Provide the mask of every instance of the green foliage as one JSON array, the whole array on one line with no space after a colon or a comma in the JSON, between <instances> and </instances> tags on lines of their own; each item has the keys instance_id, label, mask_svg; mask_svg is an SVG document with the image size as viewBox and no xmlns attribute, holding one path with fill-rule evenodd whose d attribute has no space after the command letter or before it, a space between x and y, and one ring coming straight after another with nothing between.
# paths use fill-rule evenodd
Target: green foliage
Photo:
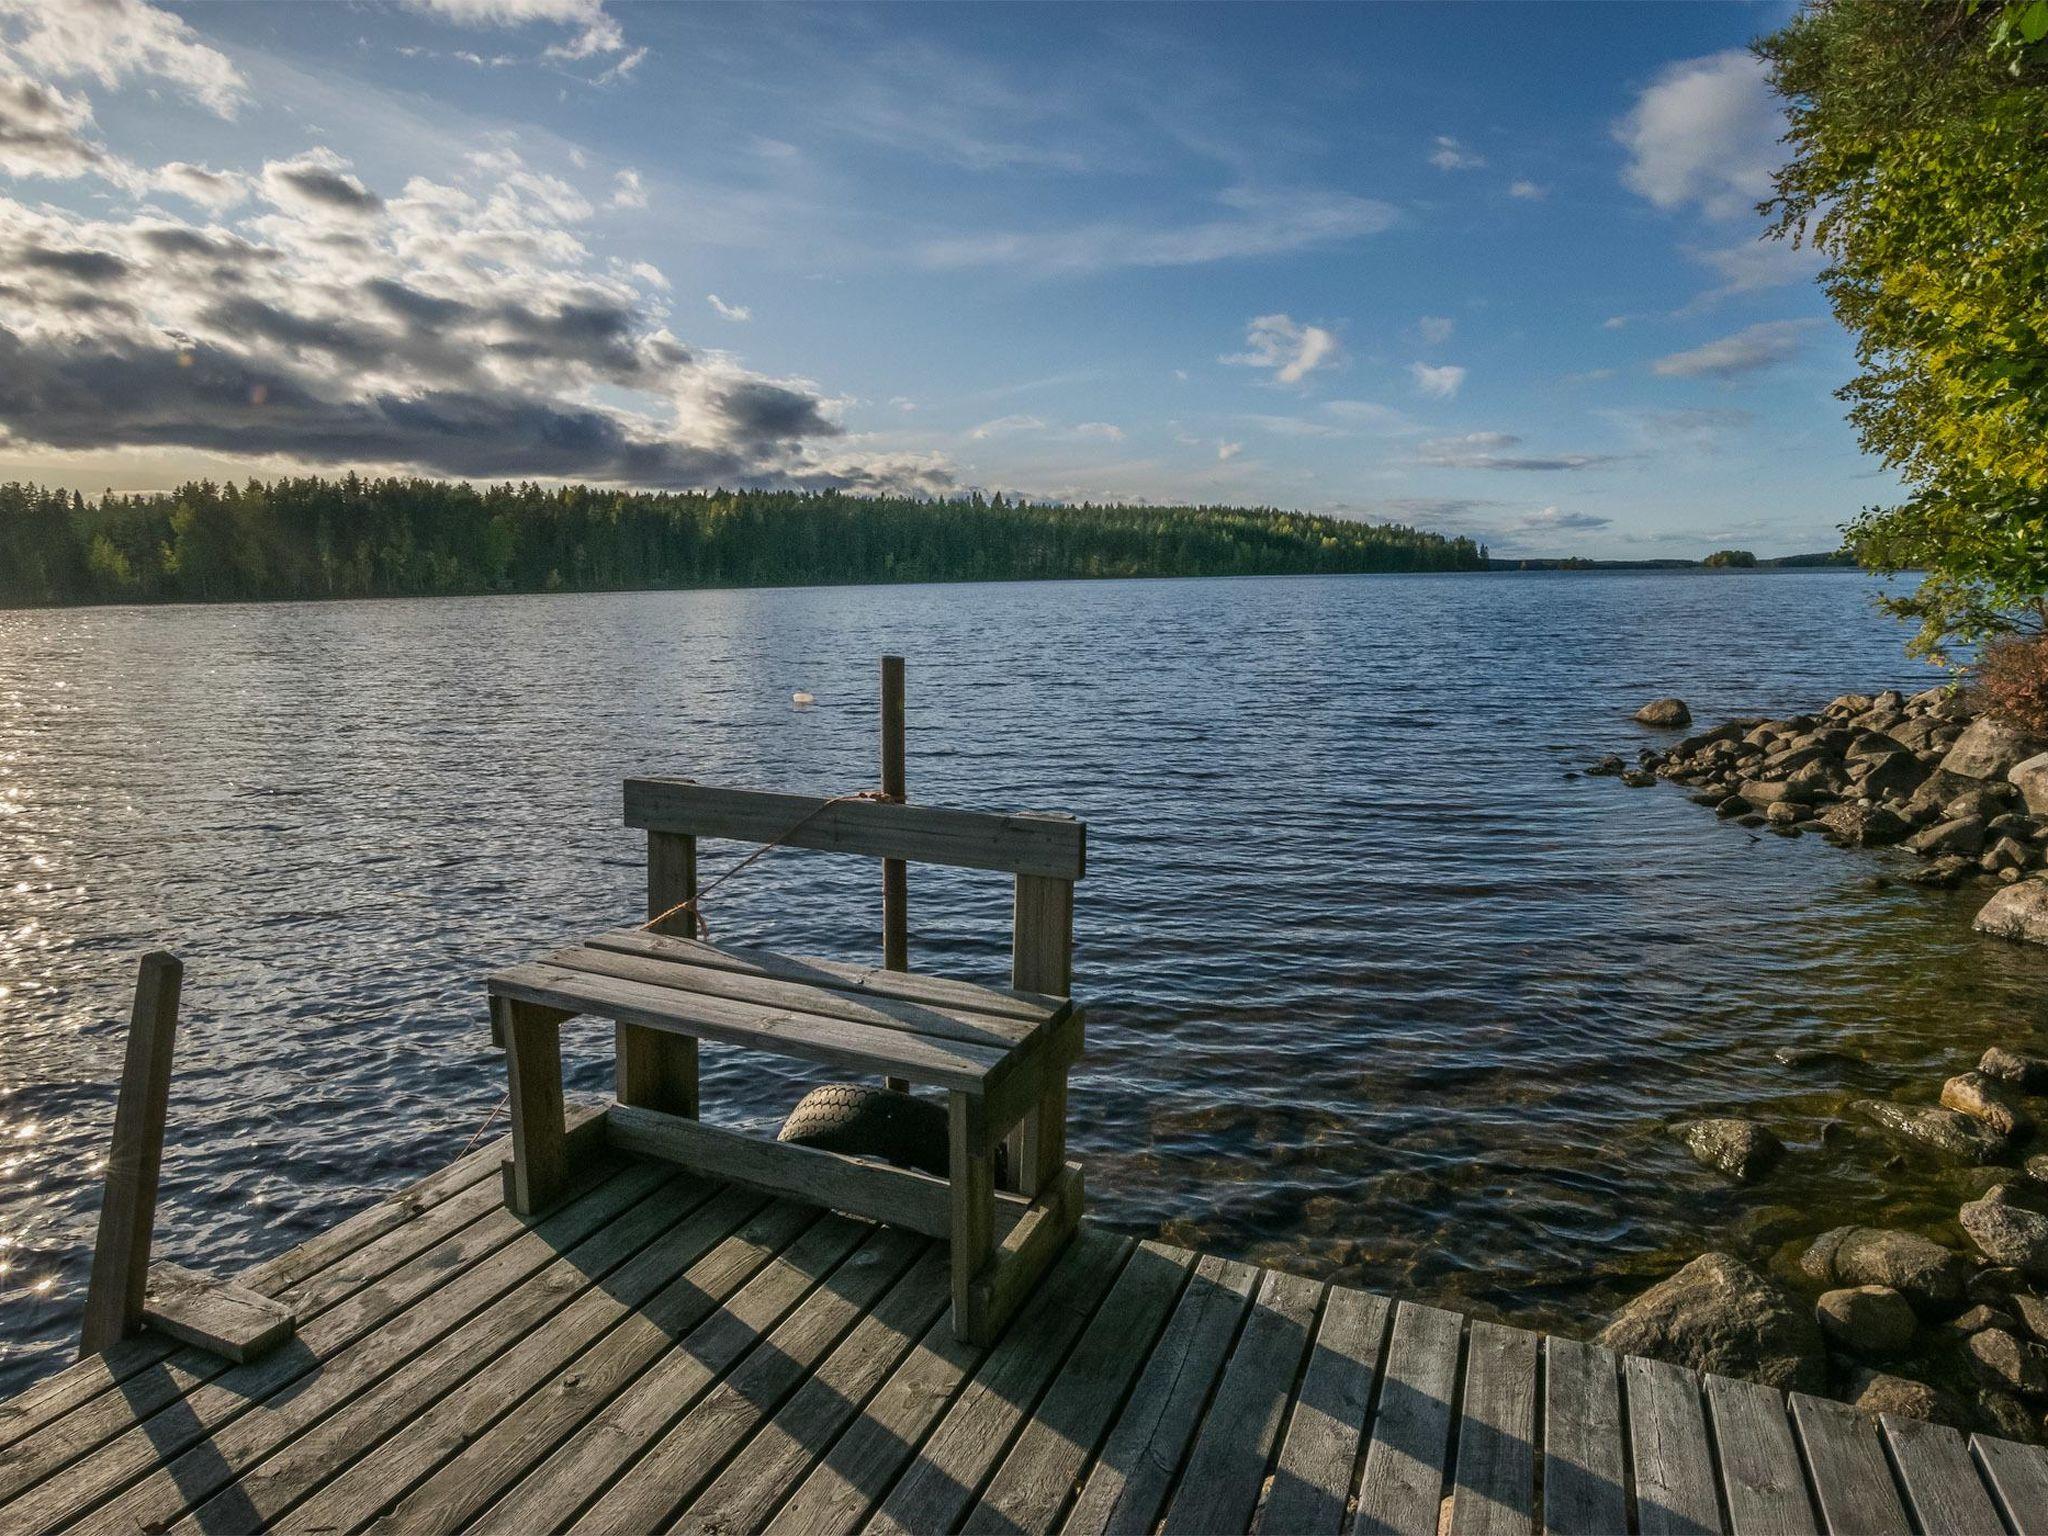
<instances>
[{"instance_id":1,"label":"green foliage","mask_svg":"<svg viewBox=\"0 0 2048 1536\"><path fill-rule=\"evenodd\" d=\"M1792 159L1776 176L1776 234L1811 241L1830 258L1822 277L1838 317L1856 334L1861 374L1840 392L1866 448L1904 476L1912 491L1900 506L1869 509L1846 530L1851 550L1867 566L1886 573L1925 571L1917 591L1886 606L1921 625L1911 649L1939 663L1952 645L2015 632L2040 633L2048 618L2048 155L2048 0L1812 0L1792 22L1757 45L1790 108Z\"/></svg>"},{"instance_id":2,"label":"green foliage","mask_svg":"<svg viewBox=\"0 0 2048 1536\"><path fill-rule=\"evenodd\" d=\"M465 593L918 581L1484 569L1485 551L1468 539L1273 509L1039 505L998 497L924 500L760 491L650 494L526 484L485 487L417 479L364 480L352 474L338 480L306 478L234 486L199 481L167 494L107 497L97 502L24 484L0 485L0 604L327 598Z\"/></svg>"},{"instance_id":3,"label":"green foliage","mask_svg":"<svg viewBox=\"0 0 2048 1536\"><path fill-rule=\"evenodd\" d=\"M1749 550L1731 549L1722 549L1709 554L1702 563L1708 568L1756 568L1759 563L1755 554Z\"/></svg>"}]
</instances>

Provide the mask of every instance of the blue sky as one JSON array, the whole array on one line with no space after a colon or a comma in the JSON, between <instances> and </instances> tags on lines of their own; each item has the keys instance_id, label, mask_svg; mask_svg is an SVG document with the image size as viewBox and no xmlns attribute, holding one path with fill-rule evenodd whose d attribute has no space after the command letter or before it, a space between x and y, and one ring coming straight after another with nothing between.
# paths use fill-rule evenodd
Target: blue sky
<instances>
[{"instance_id":1,"label":"blue sky","mask_svg":"<svg viewBox=\"0 0 2048 1536\"><path fill-rule=\"evenodd\" d=\"M1774 554L1833 547L1839 522L1894 488L1859 452L1832 392L1854 369L1803 254L1760 242L1756 215L1782 123L1743 45L1787 15L1784 5L693 6L562 0L155 6L135 0L0 1L0 476L126 489L316 466L659 485L758 483L1281 504L1475 534L1503 553L1644 557L1739 545Z\"/></svg>"}]
</instances>

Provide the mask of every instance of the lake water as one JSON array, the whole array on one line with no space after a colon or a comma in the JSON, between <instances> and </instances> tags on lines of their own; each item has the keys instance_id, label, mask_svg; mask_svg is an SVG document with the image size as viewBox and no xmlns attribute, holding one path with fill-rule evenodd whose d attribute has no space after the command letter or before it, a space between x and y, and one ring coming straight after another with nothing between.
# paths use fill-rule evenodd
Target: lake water
<instances>
[{"instance_id":1,"label":"lake water","mask_svg":"<svg viewBox=\"0 0 2048 1536\"><path fill-rule=\"evenodd\" d=\"M2048 957L1970 934L1975 895L1874 884L1893 858L1743 832L1663 786L1639 791L1565 771L1655 738L1628 719L1645 698L1679 693L1701 719L1817 706L1844 689L1927 685L1858 574L1826 573L1374 577L825 589L0 614L0 1392L54 1367L74 1350L135 955L165 945L189 966L158 1231L163 1256L225 1272L293 1244L461 1152L502 1092L480 993L489 968L641 914L643 844L619 825L619 780L635 772L834 792L875 783L875 656L909 656L912 796L992 809L1071 809L1090 823L1089 876L1079 888L1077 990L1089 1005L1091 1050L1071 1104L1095 1216L1116 1226L1538 1325L1586 1330L1621 1298L1712 1245L1782 1266L1806 1235L1843 1221L1906 1222L1953 1237L1955 1175L1861 1134L1820 1137L1859 1093L1925 1101L1992 1040L2027 1045L2041 1030ZM717 938L878 958L879 874L867 861L777 851L710 901ZM913 963L988 980L1006 975L1007 882L912 868ZM1694 1166L1664 1130L1684 1115L1733 1110L1762 1117L1795 1148L1778 1175L1742 1190ZM770 1126L814 1075L707 1049L706 1114ZM570 1032L572 1085L608 1085L608 1033ZM1789 1069L1774 1052L1819 1045L1840 1057ZM741 851L710 844L707 872Z\"/></svg>"}]
</instances>

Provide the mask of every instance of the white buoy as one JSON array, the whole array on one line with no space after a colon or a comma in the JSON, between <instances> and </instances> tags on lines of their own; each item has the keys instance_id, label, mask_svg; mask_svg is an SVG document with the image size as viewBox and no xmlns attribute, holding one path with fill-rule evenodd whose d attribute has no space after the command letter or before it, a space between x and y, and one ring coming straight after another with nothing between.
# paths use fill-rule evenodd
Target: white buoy
<instances>
[{"instance_id":1,"label":"white buoy","mask_svg":"<svg viewBox=\"0 0 2048 1536\"><path fill-rule=\"evenodd\" d=\"M816 703L814 695L806 691L799 690L792 693L792 706L799 708L807 707Z\"/></svg>"}]
</instances>

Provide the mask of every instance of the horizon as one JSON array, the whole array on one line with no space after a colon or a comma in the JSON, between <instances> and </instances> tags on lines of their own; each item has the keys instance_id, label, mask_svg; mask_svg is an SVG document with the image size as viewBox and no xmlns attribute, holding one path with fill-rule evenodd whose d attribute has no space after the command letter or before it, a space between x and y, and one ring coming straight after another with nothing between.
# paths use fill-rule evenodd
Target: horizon
<instances>
[{"instance_id":1,"label":"horizon","mask_svg":"<svg viewBox=\"0 0 2048 1536\"><path fill-rule=\"evenodd\" d=\"M1834 393L1855 365L1802 251L1758 239L1783 119L1745 46L1791 6L1237 7L1160 14L1145 8L669 7L580 0L436 0L299 7L0 2L0 172L8 205L0 300L0 476L94 493L165 490L182 481L355 472L680 490L727 484L1116 504L1270 506L1474 538L1502 559L1689 560L1732 546L1769 558L1834 550L1840 524L1897 483L1859 451Z\"/></svg>"}]
</instances>

